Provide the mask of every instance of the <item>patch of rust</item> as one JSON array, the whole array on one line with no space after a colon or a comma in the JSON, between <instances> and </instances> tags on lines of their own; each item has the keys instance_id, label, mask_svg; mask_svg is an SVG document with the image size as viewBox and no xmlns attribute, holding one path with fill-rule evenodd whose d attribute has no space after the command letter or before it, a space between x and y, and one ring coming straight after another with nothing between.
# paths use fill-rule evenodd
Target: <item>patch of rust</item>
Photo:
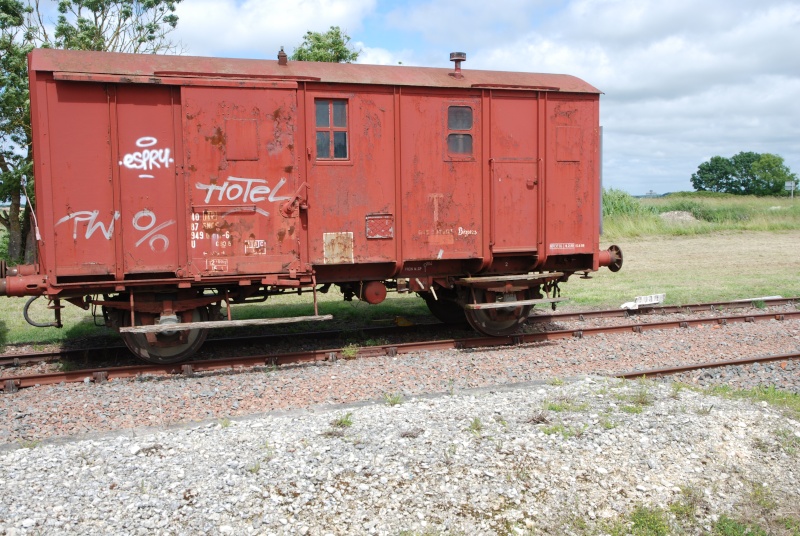
<instances>
[{"instance_id":1,"label":"patch of rust","mask_svg":"<svg viewBox=\"0 0 800 536\"><path fill-rule=\"evenodd\" d=\"M206 140L210 142L212 145L219 146L225 144L225 137L220 126L216 127L213 136L206 136Z\"/></svg>"}]
</instances>

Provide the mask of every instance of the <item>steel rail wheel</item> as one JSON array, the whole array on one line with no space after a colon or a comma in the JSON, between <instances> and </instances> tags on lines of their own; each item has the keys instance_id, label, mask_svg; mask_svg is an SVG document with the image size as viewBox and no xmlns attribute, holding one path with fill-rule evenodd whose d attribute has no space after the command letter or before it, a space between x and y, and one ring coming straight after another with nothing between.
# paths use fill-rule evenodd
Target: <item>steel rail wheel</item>
<instances>
[{"instance_id":1,"label":"steel rail wheel","mask_svg":"<svg viewBox=\"0 0 800 536\"><path fill-rule=\"evenodd\" d=\"M120 333L122 339L130 351L138 357L152 363L161 364L172 364L188 359L200 348L207 336L209 330L200 328L188 330L185 342L181 342L181 332L177 331L155 333L156 343L151 345L145 334L137 333ZM192 322L208 321L209 317L207 307L201 307L193 310L192 315ZM126 311L121 313L121 325L130 327L130 313ZM141 325L140 316L137 312L135 316L136 324Z\"/></svg>"},{"instance_id":2,"label":"steel rail wheel","mask_svg":"<svg viewBox=\"0 0 800 536\"><path fill-rule=\"evenodd\" d=\"M520 325L526 321L534 305L525 305L486 309L464 309L468 323L477 331L487 336L507 336L517 331ZM474 293L475 303L494 303L506 301L515 301L529 299L531 292L526 290L509 293L498 293L475 288Z\"/></svg>"},{"instance_id":3,"label":"steel rail wheel","mask_svg":"<svg viewBox=\"0 0 800 536\"><path fill-rule=\"evenodd\" d=\"M429 292L420 293L432 315L444 324L455 325L467 323L464 309L456 291L450 289L440 288L436 291L437 296L436 298Z\"/></svg>"}]
</instances>

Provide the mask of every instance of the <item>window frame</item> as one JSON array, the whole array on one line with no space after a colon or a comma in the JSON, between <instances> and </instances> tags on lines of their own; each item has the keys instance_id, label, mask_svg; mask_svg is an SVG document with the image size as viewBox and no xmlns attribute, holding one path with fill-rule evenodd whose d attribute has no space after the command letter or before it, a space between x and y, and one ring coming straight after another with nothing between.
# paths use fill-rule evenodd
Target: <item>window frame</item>
<instances>
[{"instance_id":1,"label":"window frame","mask_svg":"<svg viewBox=\"0 0 800 536\"><path fill-rule=\"evenodd\" d=\"M471 101L453 100L449 100L443 104L443 120L442 124L444 161L459 162L471 162L477 160L477 153L480 148L476 145L481 141L477 139L477 130L476 126L479 120L477 103ZM470 108L472 113L472 123L470 129L451 129L449 125L449 115L451 107L459 107ZM451 134L462 135L469 135L472 139L472 153L454 153L450 151L448 142Z\"/></svg>"},{"instance_id":2,"label":"window frame","mask_svg":"<svg viewBox=\"0 0 800 536\"><path fill-rule=\"evenodd\" d=\"M352 165L351 155L352 147L350 134L352 123L352 117L350 111L350 99L348 95L311 95L311 106L310 121L313 134L309 140L313 145L314 163L328 165ZM325 132L329 134L329 148L331 156L323 157L319 155L317 137L319 132ZM335 136L336 132L344 132L346 137L345 145L347 153L346 157L335 157ZM345 126L334 126L334 102L343 102L345 106ZM322 101L326 101L328 110L328 126L317 126L317 104Z\"/></svg>"}]
</instances>

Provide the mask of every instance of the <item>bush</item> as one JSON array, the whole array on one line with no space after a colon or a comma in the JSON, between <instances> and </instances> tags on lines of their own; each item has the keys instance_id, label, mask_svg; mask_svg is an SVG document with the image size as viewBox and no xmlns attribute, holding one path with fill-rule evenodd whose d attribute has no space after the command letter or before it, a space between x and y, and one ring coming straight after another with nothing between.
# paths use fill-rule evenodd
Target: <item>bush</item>
<instances>
[{"instance_id":1,"label":"bush","mask_svg":"<svg viewBox=\"0 0 800 536\"><path fill-rule=\"evenodd\" d=\"M651 214L657 213L652 207L643 206L638 199L623 191L611 188L613 189L603 189L602 198L602 214L604 217L609 216L629 216Z\"/></svg>"}]
</instances>

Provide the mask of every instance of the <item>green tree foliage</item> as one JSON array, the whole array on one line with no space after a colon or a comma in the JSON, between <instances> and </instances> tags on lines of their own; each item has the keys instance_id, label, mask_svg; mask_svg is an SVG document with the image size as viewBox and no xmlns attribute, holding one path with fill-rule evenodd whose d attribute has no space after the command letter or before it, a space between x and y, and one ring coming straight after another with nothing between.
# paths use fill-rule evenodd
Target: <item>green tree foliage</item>
<instances>
[{"instance_id":1,"label":"green tree foliage","mask_svg":"<svg viewBox=\"0 0 800 536\"><path fill-rule=\"evenodd\" d=\"M27 66L27 53L35 47L139 53L159 53L174 52L177 46L166 37L175 27L178 21L174 12L180 0L59 0L58 15L53 35L49 34L38 0L0 0L0 201L9 202L9 209L0 212L0 222L8 232L8 260L32 262L36 247L28 233L30 205L22 206L26 190L33 197L32 154Z\"/></svg>"},{"instance_id":2,"label":"green tree foliage","mask_svg":"<svg viewBox=\"0 0 800 536\"><path fill-rule=\"evenodd\" d=\"M324 33L307 31L302 43L293 52L291 59L297 61L311 61L341 63L351 63L357 59L360 52L353 49L350 44L351 38L337 26L331 26L329 30Z\"/></svg>"},{"instance_id":3,"label":"green tree foliage","mask_svg":"<svg viewBox=\"0 0 800 536\"><path fill-rule=\"evenodd\" d=\"M782 157L769 153L741 152L730 158L715 156L699 165L697 172L692 175L691 180L693 187L698 191L720 192L741 195L753 195L760 196L785 194L784 186L787 181L797 181L797 177L784 162Z\"/></svg>"},{"instance_id":4,"label":"green tree foliage","mask_svg":"<svg viewBox=\"0 0 800 536\"><path fill-rule=\"evenodd\" d=\"M24 150L30 146L30 136L29 105L26 55L33 47L33 36L25 27L26 20L32 12L31 8L16 0L0 0L0 200L10 202L9 209L0 212L0 223L6 228L8 235L8 258L15 261L23 258L24 243L23 223L28 220L23 217L22 202L24 190L25 178L31 176L32 162Z\"/></svg>"}]
</instances>

